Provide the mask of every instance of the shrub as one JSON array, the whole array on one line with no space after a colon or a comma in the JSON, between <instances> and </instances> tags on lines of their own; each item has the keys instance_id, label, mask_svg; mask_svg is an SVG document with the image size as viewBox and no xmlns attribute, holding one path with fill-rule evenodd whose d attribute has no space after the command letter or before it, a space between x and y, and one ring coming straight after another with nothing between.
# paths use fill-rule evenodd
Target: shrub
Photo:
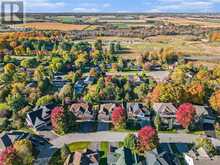
<instances>
[{"instance_id":1,"label":"shrub","mask_svg":"<svg viewBox=\"0 0 220 165\"><path fill-rule=\"evenodd\" d=\"M144 153L152 150L158 147L159 141L159 139L157 133L155 129L149 126L145 126L145 127L141 129L138 133L138 145L137 149L139 153L140 154L144 154Z\"/></svg>"},{"instance_id":2,"label":"shrub","mask_svg":"<svg viewBox=\"0 0 220 165\"><path fill-rule=\"evenodd\" d=\"M114 109L112 113L112 122L115 128L117 129L124 128L125 124L126 117L125 114L125 110L121 107L118 107L114 108Z\"/></svg>"}]
</instances>

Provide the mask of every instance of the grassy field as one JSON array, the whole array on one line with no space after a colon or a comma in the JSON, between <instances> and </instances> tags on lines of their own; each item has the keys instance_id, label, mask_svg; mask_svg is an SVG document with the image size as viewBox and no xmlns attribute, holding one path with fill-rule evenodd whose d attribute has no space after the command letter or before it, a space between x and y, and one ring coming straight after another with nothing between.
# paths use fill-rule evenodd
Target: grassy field
<instances>
[{"instance_id":1,"label":"grassy field","mask_svg":"<svg viewBox=\"0 0 220 165\"><path fill-rule=\"evenodd\" d=\"M79 30L83 30L87 28L89 26L87 25L83 25L69 24L48 22L36 22L32 23L28 23L20 25L17 25L17 27L34 28L32 29L43 30L59 30L64 31Z\"/></svg>"},{"instance_id":2,"label":"grassy field","mask_svg":"<svg viewBox=\"0 0 220 165\"><path fill-rule=\"evenodd\" d=\"M150 37L146 39L143 43L141 43L130 45L128 47L135 50L140 53L142 52L156 50L163 48L171 47L178 52L181 52L188 55L220 55L220 43L202 41L200 40L197 41L192 39L194 37L192 36L183 36L179 35L175 36L165 36L159 35L161 36Z\"/></svg>"},{"instance_id":3,"label":"grassy field","mask_svg":"<svg viewBox=\"0 0 220 165\"><path fill-rule=\"evenodd\" d=\"M204 27L214 28L218 28L220 27L220 23L219 20L213 19L196 18L187 17L183 18L179 17L157 17L155 18L148 18L145 20L150 21L159 21L171 23L181 25L198 25Z\"/></svg>"}]
</instances>

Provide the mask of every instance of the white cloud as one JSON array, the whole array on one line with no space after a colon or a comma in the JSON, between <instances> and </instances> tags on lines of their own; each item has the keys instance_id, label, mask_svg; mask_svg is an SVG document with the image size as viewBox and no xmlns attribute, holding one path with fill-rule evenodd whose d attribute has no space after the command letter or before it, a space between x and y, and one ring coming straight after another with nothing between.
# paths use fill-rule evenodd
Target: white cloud
<instances>
[{"instance_id":1,"label":"white cloud","mask_svg":"<svg viewBox=\"0 0 220 165\"><path fill-rule=\"evenodd\" d=\"M216 3L219 3L220 1L220 0L184 0L157 0L159 1L157 5L153 5L155 6L147 11L150 12L209 12L214 10Z\"/></svg>"},{"instance_id":2,"label":"white cloud","mask_svg":"<svg viewBox=\"0 0 220 165\"><path fill-rule=\"evenodd\" d=\"M74 7L73 12L98 12L99 10L95 8L85 8L77 7L79 8L75 8Z\"/></svg>"},{"instance_id":3,"label":"white cloud","mask_svg":"<svg viewBox=\"0 0 220 165\"><path fill-rule=\"evenodd\" d=\"M63 9L64 9L66 4L63 2L54 2L47 0L24 0L24 4L26 12L27 11L32 11L36 12L41 11L47 12L54 11L59 11Z\"/></svg>"}]
</instances>

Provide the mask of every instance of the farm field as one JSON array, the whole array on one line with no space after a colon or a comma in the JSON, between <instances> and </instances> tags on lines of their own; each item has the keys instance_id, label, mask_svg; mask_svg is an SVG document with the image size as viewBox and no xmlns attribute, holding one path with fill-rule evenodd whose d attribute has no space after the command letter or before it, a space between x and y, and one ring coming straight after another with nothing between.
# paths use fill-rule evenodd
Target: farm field
<instances>
[{"instance_id":1,"label":"farm field","mask_svg":"<svg viewBox=\"0 0 220 165\"><path fill-rule=\"evenodd\" d=\"M218 19L216 22L216 19L196 19L188 17L187 18L171 17L159 17L155 18L148 18L145 20L150 21L160 21L172 23L182 25L199 25L205 27L214 28L218 28L220 27L220 23Z\"/></svg>"},{"instance_id":2,"label":"farm field","mask_svg":"<svg viewBox=\"0 0 220 165\"><path fill-rule=\"evenodd\" d=\"M36 22L32 23L28 23L20 25L17 25L17 27L34 28L32 29L41 30L59 30L64 31L79 30L83 30L89 26L87 25L82 25L68 24L60 23L44 22Z\"/></svg>"}]
</instances>

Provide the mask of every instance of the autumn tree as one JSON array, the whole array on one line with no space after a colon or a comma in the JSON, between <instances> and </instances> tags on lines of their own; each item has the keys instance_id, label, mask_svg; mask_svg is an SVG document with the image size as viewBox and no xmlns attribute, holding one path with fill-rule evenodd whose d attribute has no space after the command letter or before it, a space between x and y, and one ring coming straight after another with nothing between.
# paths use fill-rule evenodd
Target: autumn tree
<instances>
[{"instance_id":1,"label":"autumn tree","mask_svg":"<svg viewBox=\"0 0 220 165\"><path fill-rule=\"evenodd\" d=\"M75 122L76 118L72 112L65 110L61 107L55 107L52 111L51 116L51 120L52 126L55 132L62 135L63 134L67 133L73 130L74 126L75 126Z\"/></svg>"},{"instance_id":2,"label":"autumn tree","mask_svg":"<svg viewBox=\"0 0 220 165\"><path fill-rule=\"evenodd\" d=\"M151 102L155 103L158 102L164 102L166 103L171 102L176 104L180 104L188 100L188 96L183 85L171 83L162 83L160 84L159 84L155 87L150 95Z\"/></svg>"},{"instance_id":3,"label":"autumn tree","mask_svg":"<svg viewBox=\"0 0 220 165\"><path fill-rule=\"evenodd\" d=\"M120 105L119 107L115 107L112 113L112 122L115 128L116 129L120 129L125 127L125 123L126 117L125 111Z\"/></svg>"},{"instance_id":4,"label":"autumn tree","mask_svg":"<svg viewBox=\"0 0 220 165\"><path fill-rule=\"evenodd\" d=\"M177 111L176 114L176 118L177 122L179 122L184 128L189 129L189 127L193 122L193 120L196 114L196 111L192 104L188 103L185 103L179 106Z\"/></svg>"},{"instance_id":5,"label":"autumn tree","mask_svg":"<svg viewBox=\"0 0 220 165\"><path fill-rule=\"evenodd\" d=\"M158 147L159 143L159 139L157 133L157 131L153 128L149 126L146 126L139 131L138 132L138 147L137 147L139 154L143 154L154 149Z\"/></svg>"},{"instance_id":6,"label":"autumn tree","mask_svg":"<svg viewBox=\"0 0 220 165\"><path fill-rule=\"evenodd\" d=\"M0 152L0 165L21 165L22 163L21 159L18 157L16 153L16 149L12 147L8 147L6 148Z\"/></svg>"},{"instance_id":7,"label":"autumn tree","mask_svg":"<svg viewBox=\"0 0 220 165\"><path fill-rule=\"evenodd\" d=\"M192 82L192 83L188 85L188 87L187 91L189 94L190 102L196 104L203 105L205 101L205 95L206 97L205 89L205 85L201 83L197 82Z\"/></svg>"},{"instance_id":8,"label":"autumn tree","mask_svg":"<svg viewBox=\"0 0 220 165\"><path fill-rule=\"evenodd\" d=\"M32 150L33 152L33 147L31 141L23 139L24 140L19 140L14 143L13 147L15 148L16 152L16 153L21 160L22 160L23 164L24 165L28 165L33 163L34 158L33 154Z\"/></svg>"},{"instance_id":9,"label":"autumn tree","mask_svg":"<svg viewBox=\"0 0 220 165\"><path fill-rule=\"evenodd\" d=\"M211 157L215 155L216 153L216 149L214 145L213 145L211 140L207 138L200 138L196 139L196 140L195 144L197 149L202 148L210 155L208 156L212 156Z\"/></svg>"},{"instance_id":10,"label":"autumn tree","mask_svg":"<svg viewBox=\"0 0 220 165\"><path fill-rule=\"evenodd\" d=\"M210 98L209 101L210 104L213 110L214 110L218 113L220 114L220 90L219 90L214 93L213 94Z\"/></svg>"}]
</instances>

